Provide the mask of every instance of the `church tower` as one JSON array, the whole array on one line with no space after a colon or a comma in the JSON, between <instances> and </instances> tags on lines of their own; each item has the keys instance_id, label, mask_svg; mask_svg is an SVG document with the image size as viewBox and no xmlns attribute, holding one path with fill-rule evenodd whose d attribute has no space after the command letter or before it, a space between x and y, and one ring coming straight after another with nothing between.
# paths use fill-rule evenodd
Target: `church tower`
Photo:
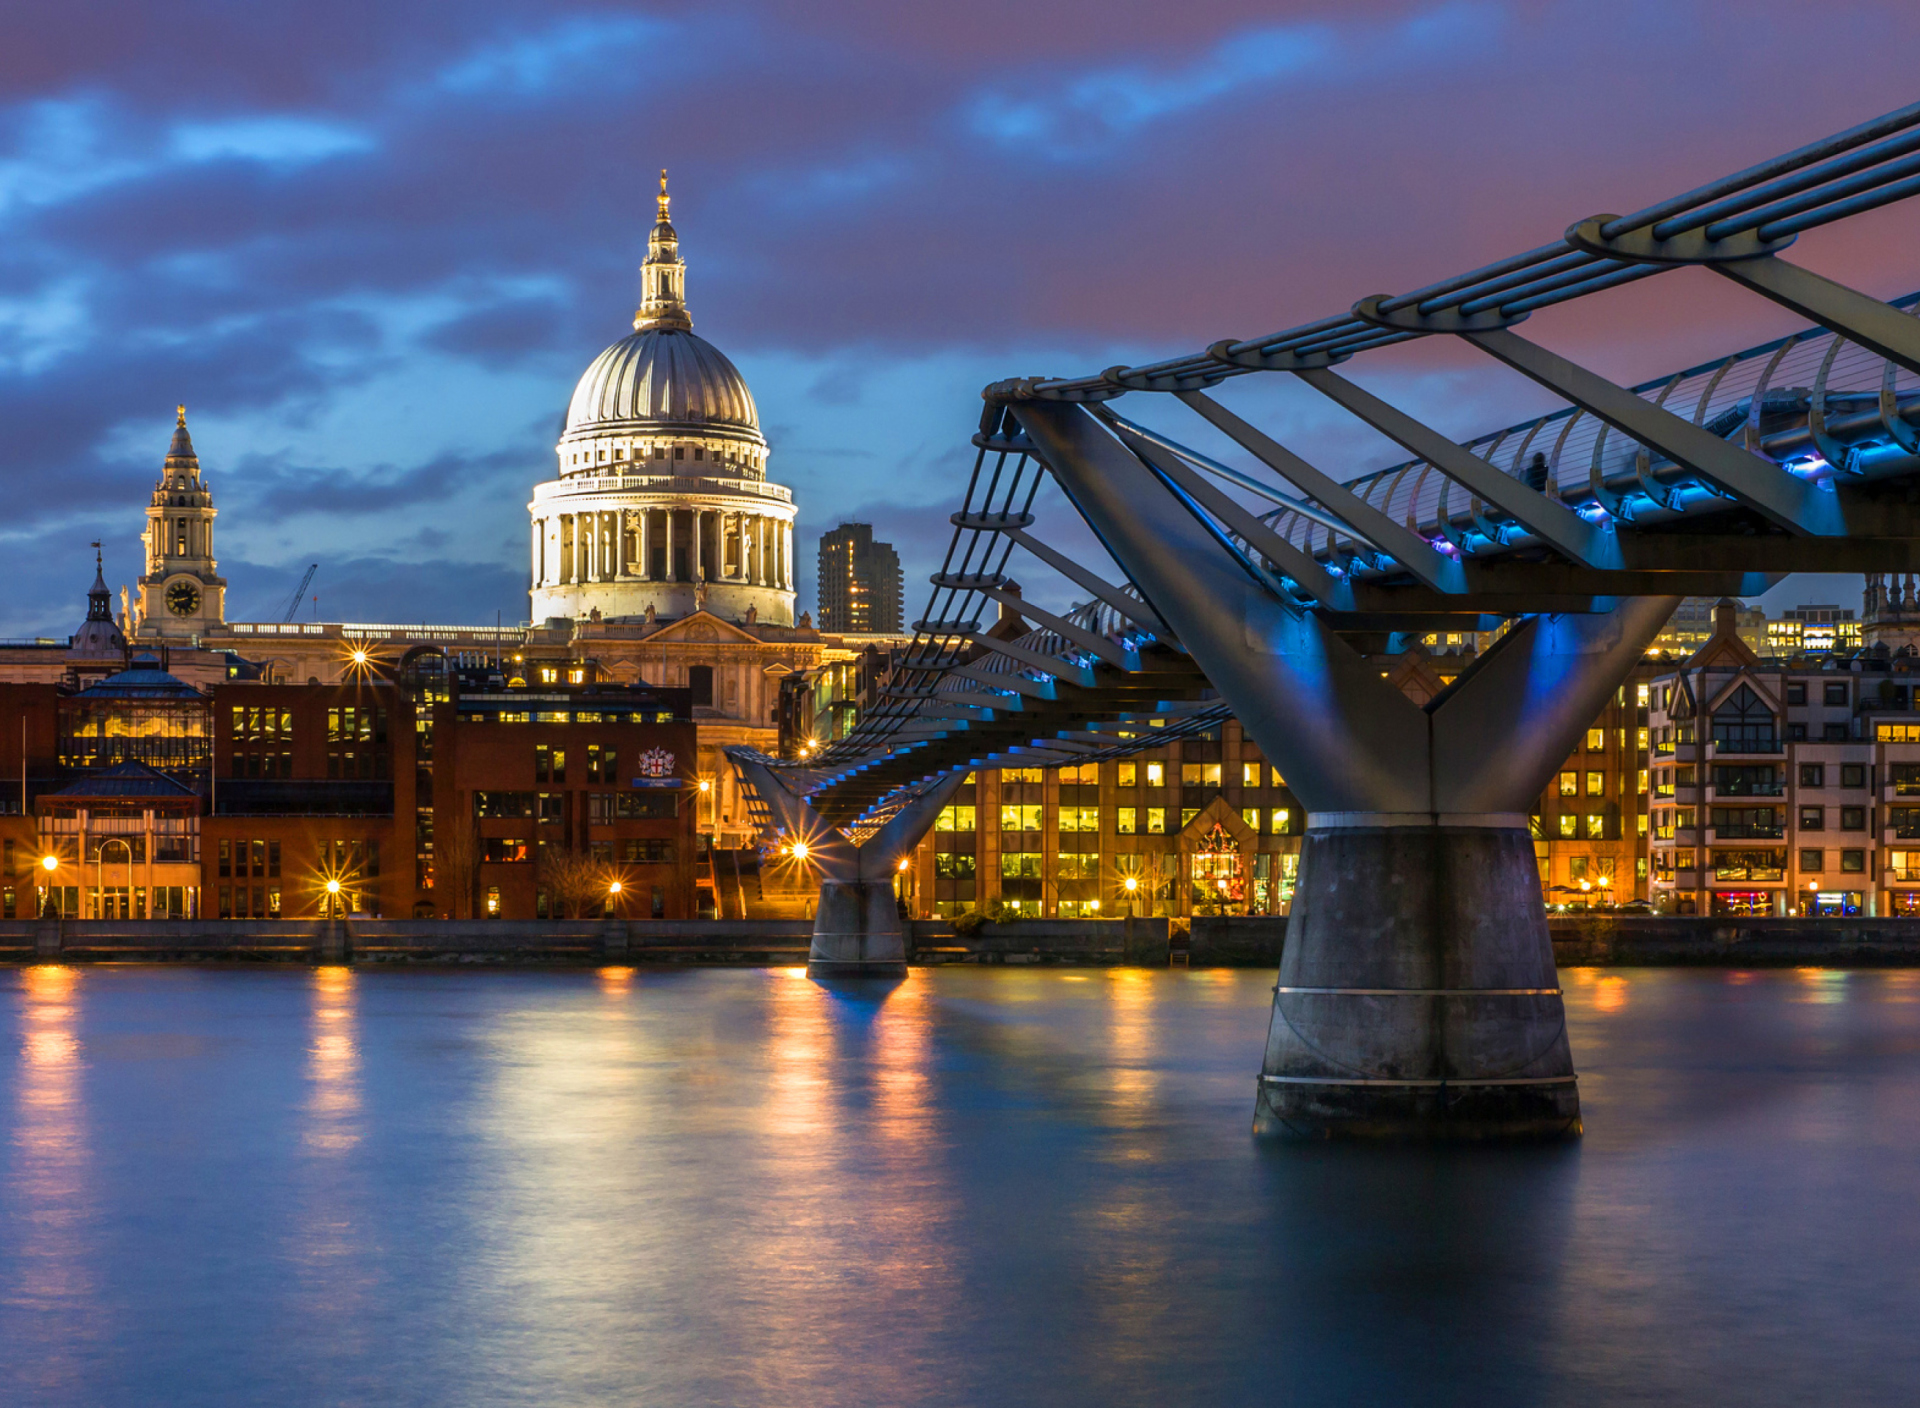
<instances>
[{"instance_id":1,"label":"church tower","mask_svg":"<svg viewBox=\"0 0 1920 1408\"><path fill-rule=\"evenodd\" d=\"M186 426L185 411L182 405L161 477L150 502L145 540L146 570L139 583L139 636L179 639L195 636L223 623L225 580L217 575L213 549L213 523L216 513Z\"/></svg>"}]
</instances>

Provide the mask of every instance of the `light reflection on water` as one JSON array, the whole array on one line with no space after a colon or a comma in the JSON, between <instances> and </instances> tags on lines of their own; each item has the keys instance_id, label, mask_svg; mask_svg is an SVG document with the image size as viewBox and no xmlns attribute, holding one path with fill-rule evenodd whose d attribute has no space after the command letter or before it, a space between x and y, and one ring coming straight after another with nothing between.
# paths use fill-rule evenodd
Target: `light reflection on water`
<instances>
[{"instance_id":1,"label":"light reflection on water","mask_svg":"<svg viewBox=\"0 0 1920 1408\"><path fill-rule=\"evenodd\" d=\"M1571 970L1563 975L1589 1137L1576 1146L1521 1150L1382 1150L1258 1145L1247 1135L1272 973L916 969L902 984L815 984L796 971L607 969L571 974L21 968L0 974L5 1164L0 1167L0 1325L13 1403L1035 1404L1905 1402L1920 1370L1909 1321L1920 1292L1920 973Z\"/></svg>"}]
</instances>

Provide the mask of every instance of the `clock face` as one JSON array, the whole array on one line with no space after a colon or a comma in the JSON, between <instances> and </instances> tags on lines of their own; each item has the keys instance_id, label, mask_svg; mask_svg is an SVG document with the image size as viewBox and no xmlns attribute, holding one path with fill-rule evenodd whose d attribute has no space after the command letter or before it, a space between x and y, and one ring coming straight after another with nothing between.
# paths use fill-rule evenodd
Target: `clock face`
<instances>
[{"instance_id":1,"label":"clock face","mask_svg":"<svg viewBox=\"0 0 1920 1408\"><path fill-rule=\"evenodd\" d=\"M202 595L193 584L184 581L175 583L167 589L165 599L168 609L177 616L188 616L199 610Z\"/></svg>"}]
</instances>

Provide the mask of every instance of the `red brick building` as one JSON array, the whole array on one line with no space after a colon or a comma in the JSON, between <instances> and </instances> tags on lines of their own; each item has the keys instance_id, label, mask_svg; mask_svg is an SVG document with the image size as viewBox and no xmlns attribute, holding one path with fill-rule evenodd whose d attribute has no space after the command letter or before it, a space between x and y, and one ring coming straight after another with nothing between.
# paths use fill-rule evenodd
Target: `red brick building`
<instances>
[{"instance_id":1,"label":"red brick building","mask_svg":"<svg viewBox=\"0 0 1920 1408\"><path fill-rule=\"evenodd\" d=\"M272 918L361 913L392 917L589 915L682 918L702 912L695 739L687 691L610 684L511 689L497 672L448 670L432 656L418 669L368 669L345 683L300 686L233 683L199 691L146 659L78 691L40 684L0 684L0 764L13 784L0 790L0 913L18 918L48 907L70 916Z\"/></svg>"}]
</instances>

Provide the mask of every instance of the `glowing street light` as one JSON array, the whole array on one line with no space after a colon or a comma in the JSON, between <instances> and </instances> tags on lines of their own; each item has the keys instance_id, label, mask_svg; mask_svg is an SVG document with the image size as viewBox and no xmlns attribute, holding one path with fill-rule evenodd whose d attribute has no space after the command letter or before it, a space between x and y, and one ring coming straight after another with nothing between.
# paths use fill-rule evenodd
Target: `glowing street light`
<instances>
[{"instance_id":1,"label":"glowing street light","mask_svg":"<svg viewBox=\"0 0 1920 1408\"><path fill-rule=\"evenodd\" d=\"M1124 879L1124 889L1131 895L1137 891L1138 885L1138 881L1136 877L1129 875Z\"/></svg>"},{"instance_id":2,"label":"glowing street light","mask_svg":"<svg viewBox=\"0 0 1920 1408\"><path fill-rule=\"evenodd\" d=\"M57 855L49 854L43 857L41 864L44 869L51 872L57 869L59 864Z\"/></svg>"},{"instance_id":3,"label":"glowing street light","mask_svg":"<svg viewBox=\"0 0 1920 1408\"><path fill-rule=\"evenodd\" d=\"M623 890L623 886L620 881L616 880L610 883L609 888L610 894L616 897L620 895Z\"/></svg>"},{"instance_id":4,"label":"glowing street light","mask_svg":"<svg viewBox=\"0 0 1920 1408\"><path fill-rule=\"evenodd\" d=\"M805 841L796 839L791 848L791 853L795 859L804 861L808 856L810 849Z\"/></svg>"},{"instance_id":5,"label":"glowing street light","mask_svg":"<svg viewBox=\"0 0 1920 1408\"><path fill-rule=\"evenodd\" d=\"M698 790L703 794L708 793L711 789L711 781L705 778L699 779Z\"/></svg>"},{"instance_id":6,"label":"glowing street light","mask_svg":"<svg viewBox=\"0 0 1920 1408\"><path fill-rule=\"evenodd\" d=\"M364 649L357 649L352 652L352 660L355 665L363 666L367 663L368 655Z\"/></svg>"}]
</instances>

